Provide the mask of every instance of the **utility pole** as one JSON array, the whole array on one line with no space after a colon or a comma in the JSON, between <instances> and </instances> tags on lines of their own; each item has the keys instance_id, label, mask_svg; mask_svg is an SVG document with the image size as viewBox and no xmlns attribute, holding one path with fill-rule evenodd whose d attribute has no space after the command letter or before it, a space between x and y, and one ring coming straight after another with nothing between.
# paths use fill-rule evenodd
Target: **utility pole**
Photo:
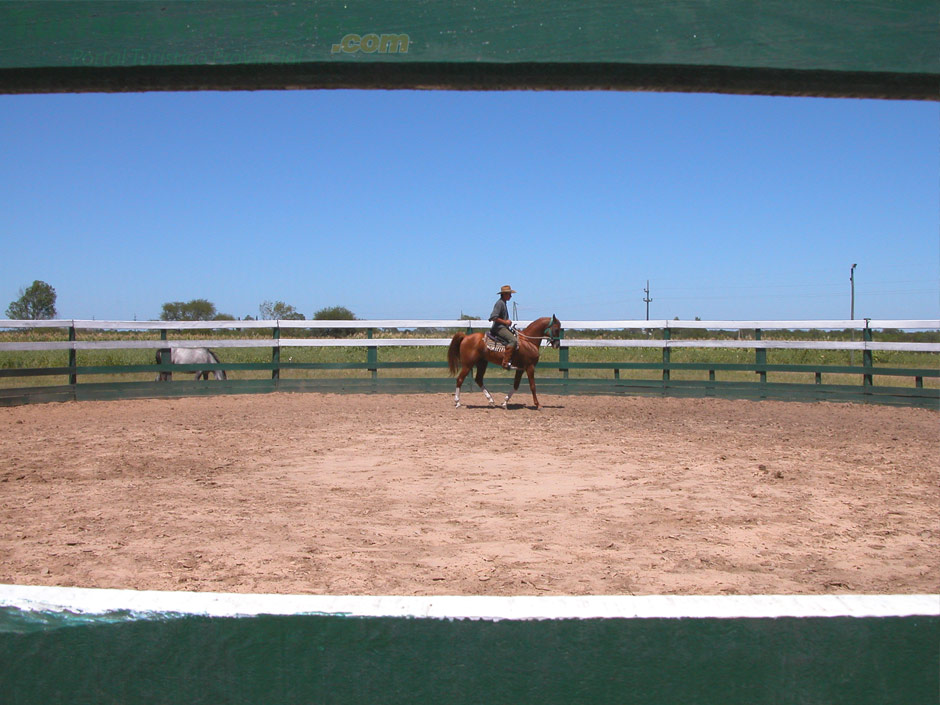
<instances>
[{"instance_id":1,"label":"utility pole","mask_svg":"<svg viewBox=\"0 0 940 705\"><path fill-rule=\"evenodd\" d=\"M850 270L850 284L851 288L850 311L850 318L853 322L855 318L854 311L854 303L855 299L854 286L854 270L858 263L852 263ZM854 365L854 349L850 353L850 365ZM854 343L854 327L851 330L851 339Z\"/></svg>"},{"instance_id":2,"label":"utility pole","mask_svg":"<svg viewBox=\"0 0 940 705\"><path fill-rule=\"evenodd\" d=\"M514 322L518 319L517 304L516 302L513 302L513 311L512 318Z\"/></svg>"},{"instance_id":3,"label":"utility pole","mask_svg":"<svg viewBox=\"0 0 940 705\"><path fill-rule=\"evenodd\" d=\"M649 305L652 300L649 295L650 291L649 290L649 280L647 280L646 287L644 290L645 296L643 300L646 304L646 320L649 321Z\"/></svg>"},{"instance_id":4,"label":"utility pole","mask_svg":"<svg viewBox=\"0 0 940 705\"><path fill-rule=\"evenodd\" d=\"M850 270L851 297L850 319L853 320L855 319L854 310L855 292L854 294L854 270L858 264L852 263Z\"/></svg>"}]
</instances>

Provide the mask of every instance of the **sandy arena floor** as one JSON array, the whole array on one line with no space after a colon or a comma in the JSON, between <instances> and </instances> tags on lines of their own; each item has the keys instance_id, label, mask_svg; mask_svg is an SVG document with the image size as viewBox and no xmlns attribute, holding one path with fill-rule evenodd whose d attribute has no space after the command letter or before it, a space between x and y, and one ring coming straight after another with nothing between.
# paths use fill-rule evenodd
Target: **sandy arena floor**
<instances>
[{"instance_id":1,"label":"sandy arena floor","mask_svg":"<svg viewBox=\"0 0 940 705\"><path fill-rule=\"evenodd\" d=\"M450 395L351 395L281 394L157 400L49 404L0 409L0 583L173 590L335 594L726 594L919 593L940 591L940 416L933 411L860 405L544 395L542 408L489 409L476 391L461 398L469 407L454 410ZM515 401L530 403L524 384Z\"/></svg>"}]
</instances>

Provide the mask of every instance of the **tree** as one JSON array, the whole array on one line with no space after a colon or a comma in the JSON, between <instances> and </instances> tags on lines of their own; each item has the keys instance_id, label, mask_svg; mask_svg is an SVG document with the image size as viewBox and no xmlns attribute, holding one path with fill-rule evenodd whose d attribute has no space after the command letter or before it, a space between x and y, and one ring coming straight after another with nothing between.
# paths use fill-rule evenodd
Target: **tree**
<instances>
[{"instance_id":1,"label":"tree","mask_svg":"<svg viewBox=\"0 0 940 705\"><path fill-rule=\"evenodd\" d=\"M313 320L357 320L353 312L346 307L338 306L333 306L318 310L313 316ZM321 329L323 334L328 337L344 337L348 336L352 333L352 329L344 328L328 329Z\"/></svg>"},{"instance_id":2,"label":"tree","mask_svg":"<svg viewBox=\"0 0 940 705\"><path fill-rule=\"evenodd\" d=\"M296 311L295 307L280 301L273 302L265 300L259 307L261 320L306 320L304 315Z\"/></svg>"},{"instance_id":3,"label":"tree","mask_svg":"<svg viewBox=\"0 0 940 705\"><path fill-rule=\"evenodd\" d=\"M9 319L32 320L47 320L55 318L58 314L55 307L56 293L54 288L43 281L35 280L27 289L20 288L20 297L15 301L11 302L6 311L6 315Z\"/></svg>"},{"instance_id":4,"label":"tree","mask_svg":"<svg viewBox=\"0 0 940 705\"><path fill-rule=\"evenodd\" d=\"M192 321L215 320L235 320L231 315L217 312L215 305L207 300L203 299L195 299L188 302L168 302L163 304L160 320L167 321Z\"/></svg>"}]
</instances>

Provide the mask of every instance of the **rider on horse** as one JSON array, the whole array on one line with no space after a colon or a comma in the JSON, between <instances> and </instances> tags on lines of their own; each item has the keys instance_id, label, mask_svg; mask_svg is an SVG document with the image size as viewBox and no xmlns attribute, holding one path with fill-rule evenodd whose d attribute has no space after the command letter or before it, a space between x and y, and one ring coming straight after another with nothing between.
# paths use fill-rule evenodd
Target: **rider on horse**
<instances>
[{"instance_id":1,"label":"rider on horse","mask_svg":"<svg viewBox=\"0 0 940 705\"><path fill-rule=\"evenodd\" d=\"M509 316L507 304L513 293L518 293L508 285L501 287L499 298L495 304L489 320L493 323L490 333L493 337L497 338L506 344L502 365L504 369L509 369L512 355L518 344L518 340L511 328L512 322Z\"/></svg>"}]
</instances>

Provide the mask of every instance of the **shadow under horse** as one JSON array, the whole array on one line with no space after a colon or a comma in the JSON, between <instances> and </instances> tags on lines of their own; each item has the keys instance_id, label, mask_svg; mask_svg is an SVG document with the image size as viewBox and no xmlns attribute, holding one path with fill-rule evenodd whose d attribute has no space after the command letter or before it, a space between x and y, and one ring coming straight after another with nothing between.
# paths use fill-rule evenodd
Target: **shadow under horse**
<instances>
[{"instance_id":1,"label":"shadow under horse","mask_svg":"<svg viewBox=\"0 0 940 705\"><path fill-rule=\"evenodd\" d=\"M477 369L475 380L491 405L496 403L486 388L483 379L489 361L500 366L503 353L491 350L486 346L485 333L464 334L458 333L452 337L448 352L448 363L451 374L457 374L455 395L454 399L456 407L460 407L460 391L462 384L474 365ZM535 408L540 407L536 392L534 369L539 360L541 340L546 339L556 349L560 346L561 324L554 315L550 317L542 317L532 322L521 332L517 334L519 343L512 357L512 366L516 369L513 389L507 393L502 405L505 409L514 392L518 390L523 372L527 374Z\"/></svg>"}]
</instances>

